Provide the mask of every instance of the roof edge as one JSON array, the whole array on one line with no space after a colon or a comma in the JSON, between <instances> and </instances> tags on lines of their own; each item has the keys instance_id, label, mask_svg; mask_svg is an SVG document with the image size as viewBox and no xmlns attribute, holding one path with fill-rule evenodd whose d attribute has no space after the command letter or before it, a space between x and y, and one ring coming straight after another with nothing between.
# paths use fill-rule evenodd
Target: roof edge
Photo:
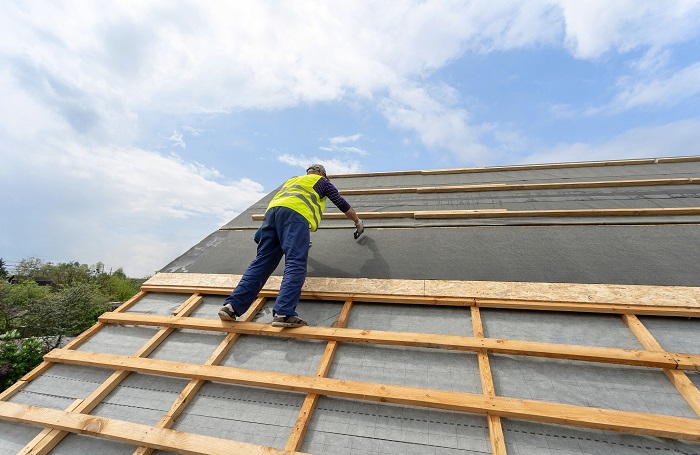
<instances>
[{"instance_id":1,"label":"roof edge","mask_svg":"<svg viewBox=\"0 0 700 455\"><path fill-rule=\"evenodd\" d=\"M556 163L532 164L463 168L425 170L395 171L329 175L329 178L347 178L381 176L422 175L434 175L489 172L523 170L547 169L568 168L613 166L644 164L652 164L694 162L700 161L700 156L695 155L693 156L663 157L655 158L620 160L594 161Z\"/></svg>"}]
</instances>

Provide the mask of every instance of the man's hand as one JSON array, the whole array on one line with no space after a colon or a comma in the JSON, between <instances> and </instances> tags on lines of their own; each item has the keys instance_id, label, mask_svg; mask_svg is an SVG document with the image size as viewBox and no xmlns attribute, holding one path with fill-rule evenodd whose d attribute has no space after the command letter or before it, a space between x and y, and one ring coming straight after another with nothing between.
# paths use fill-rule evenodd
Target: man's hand
<instances>
[{"instance_id":1,"label":"man's hand","mask_svg":"<svg viewBox=\"0 0 700 455\"><path fill-rule=\"evenodd\" d=\"M362 234L364 231L364 222L360 219L358 217L358 221L355 223L356 229L353 235L354 235L354 239L358 239Z\"/></svg>"}]
</instances>

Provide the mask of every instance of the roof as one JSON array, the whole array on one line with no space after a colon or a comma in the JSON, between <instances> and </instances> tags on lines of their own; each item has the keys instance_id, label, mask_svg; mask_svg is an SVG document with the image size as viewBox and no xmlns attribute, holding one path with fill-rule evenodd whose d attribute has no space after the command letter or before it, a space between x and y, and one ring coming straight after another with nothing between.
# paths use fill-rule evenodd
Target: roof
<instances>
[{"instance_id":1,"label":"roof","mask_svg":"<svg viewBox=\"0 0 700 455\"><path fill-rule=\"evenodd\" d=\"M52 351L38 368L0 396L0 454L32 449L39 453L149 453L153 449L182 453L280 453L284 450L318 454L377 453L506 453L511 454L700 453L700 290L697 271L700 267L700 156L637 160L331 176L332 180L365 221L367 232L354 242L352 224L330 206L320 229L312 235L309 270L298 311L312 325L297 329L271 328L271 312L283 269L277 269L244 319L230 324L219 321L215 313L254 256L253 234L273 192L167 265L143 286L141 292L64 348Z\"/></svg>"}]
</instances>

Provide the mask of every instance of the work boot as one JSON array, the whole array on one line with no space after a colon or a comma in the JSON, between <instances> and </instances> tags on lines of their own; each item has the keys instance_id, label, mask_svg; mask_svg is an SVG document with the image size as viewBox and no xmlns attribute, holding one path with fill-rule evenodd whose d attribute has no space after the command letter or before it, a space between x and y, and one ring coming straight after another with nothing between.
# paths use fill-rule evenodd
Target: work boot
<instances>
[{"instance_id":1,"label":"work boot","mask_svg":"<svg viewBox=\"0 0 700 455\"><path fill-rule=\"evenodd\" d=\"M305 321L296 316L289 316L277 315L273 317L271 325L277 327L299 327L309 325Z\"/></svg>"},{"instance_id":2,"label":"work boot","mask_svg":"<svg viewBox=\"0 0 700 455\"><path fill-rule=\"evenodd\" d=\"M231 304L225 304L218 313L218 315L222 321L235 321L238 316L239 316L233 308Z\"/></svg>"}]
</instances>

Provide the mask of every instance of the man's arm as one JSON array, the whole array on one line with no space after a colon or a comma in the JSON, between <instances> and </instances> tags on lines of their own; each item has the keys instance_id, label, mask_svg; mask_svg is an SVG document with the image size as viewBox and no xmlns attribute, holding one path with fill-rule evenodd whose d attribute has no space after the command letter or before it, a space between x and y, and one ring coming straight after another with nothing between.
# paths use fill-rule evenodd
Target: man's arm
<instances>
[{"instance_id":1,"label":"man's arm","mask_svg":"<svg viewBox=\"0 0 700 455\"><path fill-rule=\"evenodd\" d=\"M314 186L314 190L322 197L328 197L334 204L340 210L344 213L346 217L350 219L355 223L356 229L354 236L356 239L364 232L364 225L354 209L338 192L337 188L325 177L322 177Z\"/></svg>"}]
</instances>

